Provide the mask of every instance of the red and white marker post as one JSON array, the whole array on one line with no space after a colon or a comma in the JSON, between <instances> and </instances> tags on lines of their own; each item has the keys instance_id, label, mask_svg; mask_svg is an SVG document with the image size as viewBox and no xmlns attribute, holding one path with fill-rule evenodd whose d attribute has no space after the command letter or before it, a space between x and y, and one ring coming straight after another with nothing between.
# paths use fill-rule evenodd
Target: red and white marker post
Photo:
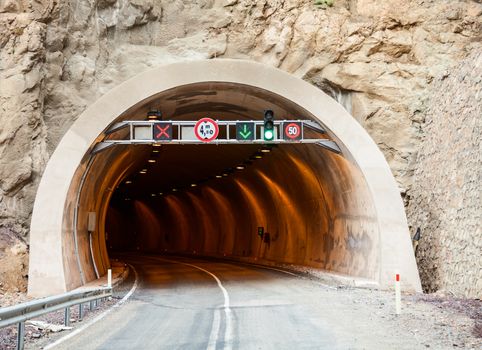
<instances>
[{"instance_id":1,"label":"red and white marker post","mask_svg":"<svg viewBox=\"0 0 482 350\"><path fill-rule=\"evenodd\" d=\"M401 314L401 292L400 279L400 275L397 271L395 278L395 298L396 314L399 315Z\"/></svg>"}]
</instances>

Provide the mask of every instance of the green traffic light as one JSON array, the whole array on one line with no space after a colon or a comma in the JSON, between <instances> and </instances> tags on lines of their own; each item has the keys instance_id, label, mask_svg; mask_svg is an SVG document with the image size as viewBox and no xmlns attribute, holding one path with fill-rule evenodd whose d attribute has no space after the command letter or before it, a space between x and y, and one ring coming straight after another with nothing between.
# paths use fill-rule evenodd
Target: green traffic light
<instances>
[{"instance_id":1,"label":"green traffic light","mask_svg":"<svg viewBox=\"0 0 482 350\"><path fill-rule=\"evenodd\" d=\"M264 139L267 140L272 140L274 136L273 130L265 130L264 133Z\"/></svg>"},{"instance_id":2,"label":"green traffic light","mask_svg":"<svg viewBox=\"0 0 482 350\"><path fill-rule=\"evenodd\" d=\"M272 110L266 110L264 114L264 130L263 132L264 140L269 141L273 140L274 138L274 114Z\"/></svg>"}]
</instances>

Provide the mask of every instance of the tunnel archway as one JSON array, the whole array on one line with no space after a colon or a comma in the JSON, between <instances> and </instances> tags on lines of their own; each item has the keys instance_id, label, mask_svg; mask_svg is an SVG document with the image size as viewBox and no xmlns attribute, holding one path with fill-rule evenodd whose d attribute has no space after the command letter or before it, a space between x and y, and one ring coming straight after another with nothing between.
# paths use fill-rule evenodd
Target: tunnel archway
<instances>
[{"instance_id":1,"label":"tunnel archway","mask_svg":"<svg viewBox=\"0 0 482 350\"><path fill-rule=\"evenodd\" d=\"M158 252L166 251L232 257L262 263L275 262L310 266L385 288L391 285L395 270L402 274L407 289L420 290L420 282L412 250L403 206L396 183L380 150L362 127L337 103L317 88L285 72L256 63L239 60L209 60L170 64L139 75L113 89L84 111L64 136L49 161L39 186L33 212L30 236L29 293L34 296L47 295L73 289L104 274L109 265L108 246ZM160 106L166 118L195 120L202 116L221 117L225 119L259 119L262 109L272 108L280 118L311 119L321 123L341 149L340 155L314 145L281 145L261 159L252 159L258 146L164 146L157 163L144 178L135 175L154 154L151 146L117 146L94 155L92 149L107 137L106 130L117 122L129 119L144 119L147 111L152 105ZM273 234L269 248L256 240L256 226L264 226ZM248 164L247 168L222 176L226 169L234 169L238 163ZM90 213L95 213L95 227L88 229ZM125 188L133 178L135 191ZM112 232L106 237L106 224ZM136 240L128 236L136 231Z\"/></svg>"}]
</instances>

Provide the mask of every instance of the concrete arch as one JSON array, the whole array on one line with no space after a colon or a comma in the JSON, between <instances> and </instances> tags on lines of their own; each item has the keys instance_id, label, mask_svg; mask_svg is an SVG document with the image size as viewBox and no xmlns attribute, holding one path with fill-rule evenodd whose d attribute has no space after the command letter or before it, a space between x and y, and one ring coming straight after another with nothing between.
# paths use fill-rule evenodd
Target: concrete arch
<instances>
[{"instance_id":1,"label":"concrete arch","mask_svg":"<svg viewBox=\"0 0 482 350\"><path fill-rule=\"evenodd\" d=\"M38 296L62 292L77 286L80 282L70 283L69 275L76 259L67 256L65 232L69 230L70 223L66 224L65 215L68 198L79 188L74 178L80 167L85 169L90 150L96 142L101 140L105 129L121 115L141 101L145 101L157 94L191 84L204 83L222 83L237 84L263 89L281 97L301 107L317 119L328 129L331 136L337 140L344 154L360 171L368 189L369 199L375 210L378 236L377 273L369 279L383 289L391 286L396 271L400 272L405 285L408 289L421 291L420 282L411 244L403 205L396 182L382 153L364 129L336 102L317 88L283 71L248 61L225 59L184 62L166 65L138 75L110 91L83 112L63 137L50 159L40 182L32 216L30 238L29 295ZM108 186L100 184L98 188L108 192ZM91 208L97 212L106 212L103 208ZM92 278L83 276L81 284ZM102 257L103 265L109 264Z\"/></svg>"}]
</instances>

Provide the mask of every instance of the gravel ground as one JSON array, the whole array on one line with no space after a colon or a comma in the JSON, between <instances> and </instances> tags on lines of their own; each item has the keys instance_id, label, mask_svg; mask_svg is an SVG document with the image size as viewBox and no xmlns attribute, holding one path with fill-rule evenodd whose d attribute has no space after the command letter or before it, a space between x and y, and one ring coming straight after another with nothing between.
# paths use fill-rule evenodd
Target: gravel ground
<instances>
[{"instance_id":1,"label":"gravel ground","mask_svg":"<svg viewBox=\"0 0 482 350\"><path fill-rule=\"evenodd\" d=\"M375 319L383 319L391 329L397 330L395 333L401 345L404 338L409 337L414 338L422 347L434 349L454 349L458 348L478 350L482 349L482 338L480 332L480 325L482 321L482 301L472 299L459 299L451 297L421 294L411 294L403 293L402 298L402 315L395 315L395 309L394 294L389 292L365 289L345 288L342 295L357 309L369 307L373 314L367 319L367 323Z\"/></svg>"},{"instance_id":2,"label":"gravel ground","mask_svg":"<svg viewBox=\"0 0 482 350\"><path fill-rule=\"evenodd\" d=\"M482 301L478 299L471 299L459 298L441 293L424 294L418 293L402 293L402 314L397 316L395 312L394 292L342 286L338 285L336 289L346 291L347 296L355 304L371 305L375 314L393 323L394 327L399 327L401 339L406 333L419 340L426 348L439 349L461 348L482 350ZM309 279L330 285L336 285L336 281L323 272L307 267L291 265L279 265L279 267L295 272Z\"/></svg>"},{"instance_id":3,"label":"gravel ground","mask_svg":"<svg viewBox=\"0 0 482 350\"><path fill-rule=\"evenodd\" d=\"M2 292L4 293L0 293L0 307L5 307L25 302L31 299L32 298L27 297L27 296L25 292Z\"/></svg>"}]
</instances>

